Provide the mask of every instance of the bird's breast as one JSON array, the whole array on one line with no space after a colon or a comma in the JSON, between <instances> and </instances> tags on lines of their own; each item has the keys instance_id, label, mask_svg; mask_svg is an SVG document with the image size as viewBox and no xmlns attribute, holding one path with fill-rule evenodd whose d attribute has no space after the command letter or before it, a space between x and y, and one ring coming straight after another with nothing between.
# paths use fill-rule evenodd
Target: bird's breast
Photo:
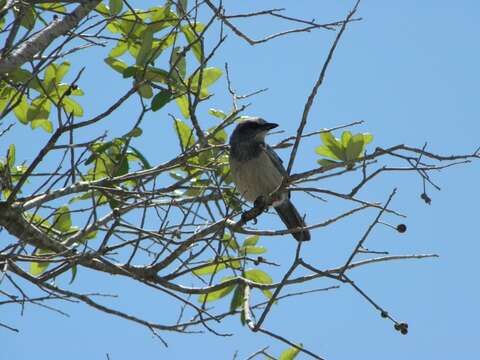
<instances>
[{"instance_id":1,"label":"bird's breast","mask_svg":"<svg viewBox=\"0 0 480 360\"><path fill-rule=\"evenodd\" d=\"M281 183L283 179L282 175L272 162L268 155L263 150L257 157L244 161L239 161L230 157L230 162L231 172L238 191L246 200L253 202L260 196L266 196L273 192Z\"/></svg>"}]
</instances>

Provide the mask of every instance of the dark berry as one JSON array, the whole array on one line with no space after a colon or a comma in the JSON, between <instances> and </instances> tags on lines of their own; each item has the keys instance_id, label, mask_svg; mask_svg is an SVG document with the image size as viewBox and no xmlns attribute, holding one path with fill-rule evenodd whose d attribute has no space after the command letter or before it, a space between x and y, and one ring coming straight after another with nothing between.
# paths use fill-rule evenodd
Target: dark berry
<instances>
[{"instance_id":1,"label":"dark berry","mask_svg":"<svg viewBox=\"0 0 480 360\"><path fill-rule=\"evenodd\" d=\"M406 335L408 332L408 324L406 323L401 323L400 326L400 332L404 335Z\"/></svg>"},{"instance_id":2,"label":"dark berry","mask_svg":"<svg viewBox=\"0 0 480 360\"><path fill-rule=\"evenodd\" d=\"M431 199L425 192L423 193L422 193L420 197L421 197L422 201L423 199L425 203L430 205L431 203Z\"/></svg>"},{"instance_id":3,"label":"dark berry","mask_svg":"<svg viewBox=\"0 0 480 360\"><path fill-rule=\"evenodd\" d=\"M407 229L407 226L404 224L399 224L398 226L397 224L396 230L400 233L405 233Z\"/></svg>"}]
</instances>

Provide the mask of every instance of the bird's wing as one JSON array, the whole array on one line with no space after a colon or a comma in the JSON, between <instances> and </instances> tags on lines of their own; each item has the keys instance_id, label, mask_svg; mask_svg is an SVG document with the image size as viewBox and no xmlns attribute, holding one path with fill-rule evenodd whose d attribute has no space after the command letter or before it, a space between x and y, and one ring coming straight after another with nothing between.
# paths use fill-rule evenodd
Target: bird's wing
<instances>
[{"instance_id":1,"label":"bird's wing","mask_svg":"<svg viewBox=\"0 0 480 360\"><path fill-rule=\"evenodd\" d=\"M287 176L287 174L286 170L283 165L283 161L282 160L277 154L269 145L265 144L264 149L265 152L268 156L274 165L281 174L283 177Z\"/></svg>"}]
</instances>

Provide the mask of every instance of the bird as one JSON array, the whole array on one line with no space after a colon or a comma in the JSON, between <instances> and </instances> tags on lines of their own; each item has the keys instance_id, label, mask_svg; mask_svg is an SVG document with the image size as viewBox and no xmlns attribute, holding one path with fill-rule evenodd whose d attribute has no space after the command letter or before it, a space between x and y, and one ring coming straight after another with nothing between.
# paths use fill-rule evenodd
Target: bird
<instances>
[{"instance_id":1,"label":"bird","mask_svg":"<svg viewBox=\"0 0 480 360\"><path fill-rule=\"evenodd\" d=\"M251 117L237 124L230 138L229 145L230 145L229 156L230 169L234 183L238 191L247 201L254 202L263 196L267 196L276 191L288 175L281 159L271 147L265 143L265 137L270 130L277 128L278 124L268 122L259 117ZM294 229L307 226L290 199L290 191L284 190L274 199L272 206L288 229ZM311 237L307 228L290 234L298 241L308 241Z\"/></svg>"}]
</instances>

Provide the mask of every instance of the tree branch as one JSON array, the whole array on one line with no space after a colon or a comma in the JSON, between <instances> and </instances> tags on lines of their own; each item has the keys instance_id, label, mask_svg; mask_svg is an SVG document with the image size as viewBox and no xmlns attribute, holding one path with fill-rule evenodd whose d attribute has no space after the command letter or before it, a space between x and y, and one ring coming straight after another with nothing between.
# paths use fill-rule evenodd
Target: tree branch
<instances>
[{"instance_id":1,"label":"tree branch","mask_svg":"<svg viewBox=\"0 0 480 360\"><path fill-rule=\"evenodd\" d=\"M80 21L90 13L100 2L99 0L87 0L80 5L70 14L59 20L55 20L49 25L34 35L29 39L21 43L18 48L12 51L5 57L0 60L0 74L6 73L14 70L20 67L27 62L33 60L34 56L45 49L56 39L61 36L66 34L79 24Z\"/></svg>"}]
</instances>

